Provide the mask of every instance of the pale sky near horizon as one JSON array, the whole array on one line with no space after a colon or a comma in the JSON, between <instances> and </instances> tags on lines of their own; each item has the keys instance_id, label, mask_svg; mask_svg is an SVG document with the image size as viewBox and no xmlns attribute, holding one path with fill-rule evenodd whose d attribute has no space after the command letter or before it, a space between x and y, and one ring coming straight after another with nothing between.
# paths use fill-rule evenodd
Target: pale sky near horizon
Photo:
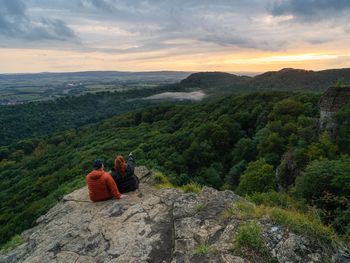
<instances>
[{"instance_id":1,"label":"pale sky near horizon","mask_svg":"<svg viewBox=\"0 0 350 263\"><path fill-rule=\"evenodd\" d=\"M50 0L0 0L0 73L31 72L60 72L94 70L149 71L160 70L252 72L260 72L290 67L317 70L350 67L350 0L215 0Z\"/></svg>"}]
</instances>

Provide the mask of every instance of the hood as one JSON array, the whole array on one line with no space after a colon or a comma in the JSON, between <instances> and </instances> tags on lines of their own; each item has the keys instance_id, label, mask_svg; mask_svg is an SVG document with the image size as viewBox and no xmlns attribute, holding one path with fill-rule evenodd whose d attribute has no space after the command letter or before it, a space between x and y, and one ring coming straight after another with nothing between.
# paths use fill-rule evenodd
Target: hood
<instances>
[{"instance_id":1,"label":"hood","mask_svg":"<svg viewBox=\"0 0 350 263\"><path fill-rule=\"evenodd\" d=\"M94 180L98 179L103 175L104 171L105 170L99 169L101 170L95 170L90 173L89 176L91 179L96 179Z\"/></svg>"}]
</instances>

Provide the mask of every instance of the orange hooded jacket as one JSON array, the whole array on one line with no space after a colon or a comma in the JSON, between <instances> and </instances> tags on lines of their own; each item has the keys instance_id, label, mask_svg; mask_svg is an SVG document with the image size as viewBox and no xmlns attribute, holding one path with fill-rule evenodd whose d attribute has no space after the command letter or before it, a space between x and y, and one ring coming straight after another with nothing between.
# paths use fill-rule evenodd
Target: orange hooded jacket
<instances>
[{"instance_id":1,"label":"orange hooded jacket","mask_svg":"<svg viewBox=\"0 0 350 263\"><path fill-rule=\"evenodd\" d=\"M94 202L107 200L113 197L114 196L118 199L119 199L121 195L111 175L107 173L102 169L102 168L98 170L94 170L87 175L86 177L86 181L89 189L89 193L90 199Z\"/></svg>"}]
</instances>

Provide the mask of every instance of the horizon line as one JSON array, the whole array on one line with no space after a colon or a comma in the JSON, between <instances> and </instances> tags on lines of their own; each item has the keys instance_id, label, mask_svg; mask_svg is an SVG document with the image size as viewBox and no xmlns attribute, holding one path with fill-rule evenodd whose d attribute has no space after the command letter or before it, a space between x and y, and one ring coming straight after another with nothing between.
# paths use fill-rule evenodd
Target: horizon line
<instances>
[{"instance_id":1,"label":"horizon line","mask_svg":"<svg viewBox=\"0 0 350 263\"><path fill-rule=\"evenodd\" d=\"M318 70L315 70L303 68L284 67L277 70L259 71L223 71L219 70L197 71L175 70L168 70L166 69L162 70L140 71L117 70L93 70L71 71L49 71L27 72L0 72L0 75L24 75L47 74L61 74L78 73L99 72L132 73L156 73L165 72L184 73L188 73L190 74L195 73L199 73L204 72L202 73L217 72L235 74L243 74L243 73L256 75L265 73L270 72L276 72L288 69L292 70L296 70L311 71L316 72L328 70L333 70L350 69L349 67L331 68L326 68Z\"/></svg>"}]
</instances>

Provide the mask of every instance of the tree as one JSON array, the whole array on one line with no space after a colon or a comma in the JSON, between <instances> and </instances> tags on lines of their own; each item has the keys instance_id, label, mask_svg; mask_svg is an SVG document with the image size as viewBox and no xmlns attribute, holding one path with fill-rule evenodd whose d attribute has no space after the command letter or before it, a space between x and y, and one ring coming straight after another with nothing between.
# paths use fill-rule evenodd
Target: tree
<instances>
[{"instance_id":1,"label":"tree","mask_svg":"<svg viewBox=\"0 0 350 263\"><path fill-rule=\"evenodd\" d=\"M288 99L280 100L282 101L276 103L271 114L272 119L273 118L277 118L275 117L281 118L281 115L289 115L294 117L300 115L304 110L304 106L302 103L291 98L286 98Z\"/></svg>"},{"instance_id":2,"label":"tree","mask_svg":"<svg viewBox=\"0 0 350 263\"><path fill-rule=\"evenodd\" d=\"M243 173L247 166L247 163L244 159L233 166L231 168L228 173L225 177L225 183L226 183L232 187L230 188L234 188L238 186L240 179L241 174Z\"/></svg>"},{"instance_id":3,"label":"tree","mask_svg":"<svg viewBox=\"0 0 350 263\"><path fill-rule=\"evenodd\" d=\"M217 189L218 189L222 186L223 182L221 178L222 172L223 169L221 164L219 163L214 163L206 170L205 175L205 177L207 184Z\"/></svg>"},{"instance_id":4,"label":"tree","mask_svg":"<svg viewBox=\"0 0 350 263\"><path fill-rule=\"evenodd\" d=\"M333 159L337 158L337 151L338 153L337 147L331 140L330 135L327 133L329 132L325 132L320 135L319 140L318 142L315 142L311 144L308 148L308 156L310 160L316 160L316 159L320 160L324 158Z\"/></svg>"},{"instance_id":5,"label":"tree","mask_svg":"<svg viewBox=\"0 0 350 263\"><path fill-rule=\"evenodd\" d=\"M316 204L320 207L326 207L326 200L328 195L341 196L350 196L350 157L346 157L339 160L331 160L325 159L319 160L315 160L308 165L303 175L297 178L296 181L295 192L298 197L306 199L308 202Z\"/></svg>"},{"instance_id":6,"label":"tree","mask_svg":"<svg viewBox=\"0 0 350 263\"><path fill-rule=\"evenodd\" d=\"M272 165L268 164L263 160L257 160L259 161L252 162L248 164L247 168L241 177L239 185L237 189L237 193L241 195L245 195L255 193L266 192L271 190L275 190L276 186L275 176L274 171Z\"/></svg>"},{"instance_id":7,"label":"tree","mask_svg":"<svg viewBox=\"0 0 350 263\"><path fill-rule=\"evenodd\" d=\"M341 151L345 153L350 154L350 135L349 137L350 131L350 103L349 103L341 109L336 113L334 115L334 119L336 123L336 130L335 134L336 136L335 141Z\"/></svg>"},{"instance_id":8,"label":"tree","mask_svg":"<svg viewBox=\"0 0 350 263\"><path fill-rule=\"evenodd\" d=\"M233 149L231 153L232 159L232 164L236 164L242 160L250 161L254 160L255 157L256 159L256 148L254 142L254 141L249 138L241 138L236 144Z\"/></svg>"}]
</instances>

